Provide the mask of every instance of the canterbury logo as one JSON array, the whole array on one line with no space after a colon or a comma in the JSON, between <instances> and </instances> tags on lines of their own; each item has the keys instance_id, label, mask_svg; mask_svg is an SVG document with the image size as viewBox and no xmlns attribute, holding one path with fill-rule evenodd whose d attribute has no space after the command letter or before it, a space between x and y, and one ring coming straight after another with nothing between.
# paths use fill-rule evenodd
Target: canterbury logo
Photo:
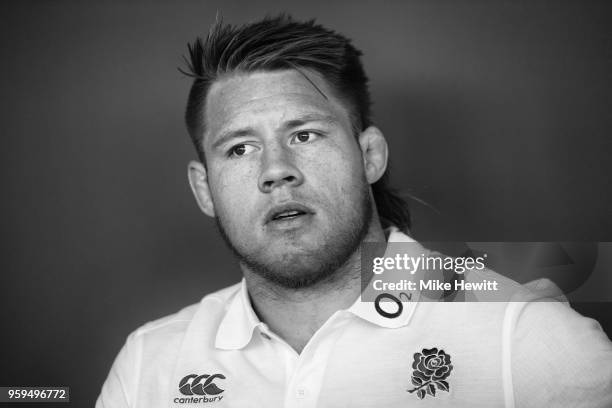
<instances>
[{"instance_id":1,"label":"canterbury logo","mask_svg":"<svg viewBox=\"0 0 612 408\"><path fill-rule=\"evenodd\" d=\"M190 374L181 379L179 383L179 391L184 395L217 395L225 391L212 382L216 379L225 379L225 375L219 374L208 375L206 374L202 375Z\"/></svg>"}]
</instances>

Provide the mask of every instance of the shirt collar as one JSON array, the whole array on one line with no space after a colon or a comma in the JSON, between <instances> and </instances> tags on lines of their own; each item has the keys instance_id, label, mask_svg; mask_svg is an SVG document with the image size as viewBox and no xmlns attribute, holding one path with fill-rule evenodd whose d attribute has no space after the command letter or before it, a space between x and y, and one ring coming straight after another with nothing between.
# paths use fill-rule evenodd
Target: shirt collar
<instances>
[{"instance_id":1,"label":"shirt collar","mask_svg":"<svg viewBox=\"0 0 612 408\"><path fill-rule=\"evenodd\" d=\"M255 329L265 330L265 324L259 320L254 311L250 300L245 279L243 277L239 290L230 301L226 314L222 320L216 335L215 344L217 348L229 350L241 349L247 346L251 340ZM402 299L403 312L396 318L387 318L377 313L373 302L363 302L360 296L346 311L369 322L385 328L398 328L408 324L414 312L418 298L418 293L416 293L417 298L412 301L407 302ZM396 227L392 227L388 230L389 234L388 242L402 242L417 243L414 239L400 231Z\"/></svg>"},{"instance_id":2,"label":"shirt collar","mask_svg":"<svg viewBox=\"0 0 612 408\"><path fill-rule=\"evenodd\" d=\"M419 291L411 293L415 298L409 301L402 297L401 301L403 310L401 314L395 318L388 318L381 315L377 312L373 301L362 301L361 295L347 311L369 322L384 328L399 328L407 325L414 313L419 297ZM413 238L402 232L396 227L389 227L388 242L407 243L413 243L420 248L423 248ZM385 256L390 256L386 252Z\"/></svg>"},{"instance_id":3,"label":"shirt collar","mask_svg":"<svg viewBox=\"0 0 612 408\"><path fill-rule=\"evenodd\" d=\"M245 279L243 278L241 282L239 291L234 296L231 300L226 313L219 327L215 341L216 348L231 350L244 348L250 342L255 328L263 326L265 324L259 320L252 307L248 293Z\"/></svg>"}]
</instances>

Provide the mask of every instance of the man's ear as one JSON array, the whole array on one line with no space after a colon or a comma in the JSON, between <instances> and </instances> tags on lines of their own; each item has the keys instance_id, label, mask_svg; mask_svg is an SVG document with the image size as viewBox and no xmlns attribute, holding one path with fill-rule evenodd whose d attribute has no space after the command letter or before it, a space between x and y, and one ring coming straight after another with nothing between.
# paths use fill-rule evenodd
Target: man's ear
<instances>
[{"instance_id":1,"label":"man's ear","mask_svg":"<svg viewBox=\"0 0 612 408\"><path fill-rule=\"evenodd\" d=\"M370 126L359 134L359 143L361 148L366 178L369 184L375 183L384 173L386 169L388 160L388 146L383 134L376 126Z\"/></svg>"},{"instance_id":2,"label":"man's ear","mask_svg":"<svg viewBox=\"0 0 612 408\"><path fill-rule=\"evenodd\" d=\"M192 191L201 210L207 215L211 217L215 217L214 205L210 191L207 176L207 170L201 162L195 161L191 161L188 165L188 178Z\"/></svg>"}]
</instances>

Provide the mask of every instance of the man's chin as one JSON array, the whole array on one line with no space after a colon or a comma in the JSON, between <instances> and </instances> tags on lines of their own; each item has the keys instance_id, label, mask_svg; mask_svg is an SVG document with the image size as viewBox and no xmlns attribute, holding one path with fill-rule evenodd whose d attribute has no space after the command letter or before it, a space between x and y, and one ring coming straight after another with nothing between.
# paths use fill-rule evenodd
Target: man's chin
<instances>
[{"instance_id":1,"label":"man's chin","mask_svg":"<svg viewBox=\"0 0 612 408\"><path fill-rule=\"evenodd\" d=\"M270 263L262 265L242 259L250 271L260 276L269 282L286 289L302 289L312 287L318 284L330 281L339 270L339 266L327 264L328 265L321 265L316 262L312 262L296 260L293 263L285 259L276 263Z\"/></svg>"},{"instance_id":2,"label":"man's chin","mask_svg":"<svg viewBox=\"0 0 612 408\"><path fill-rule=\"evenodd\" d=\"M358 242L350 246L339 246L325 245L322 239L317 241L315 246L311 240L310 245L302 245L298 242L291 242L285 241L274 247L269 247L265 250L241 258L242 263L255 274L280 287L290 289L299 289L313 287L318 284L331 282L341 274L341 270L358 248Z\"/></svg>"}]
</instances>

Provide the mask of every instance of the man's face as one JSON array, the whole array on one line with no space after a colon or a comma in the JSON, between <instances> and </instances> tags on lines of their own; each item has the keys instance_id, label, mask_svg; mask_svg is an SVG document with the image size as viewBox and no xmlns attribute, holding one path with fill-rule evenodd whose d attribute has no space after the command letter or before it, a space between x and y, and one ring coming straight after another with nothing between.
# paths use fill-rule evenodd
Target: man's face
<instances>
[{"instance_id":1,"label":"man's face","mask_svg":"<svg viewBox=\"0 0 612 408\"><path fill-rule=\"evenodd\" d=\"M321 77L313 73L307 74L322 92L324 96L298 71L287 70L236 75L217 81L210 89L206 100L204 148L207 164L207 181L219 227L226 240L241 259L251 270L282 286L295 288L311 285L333 274L353 253L367 232L372 212L368 184L365 177L362 152L353 134L348 112Z\"/></svg>"}]
</instances>

